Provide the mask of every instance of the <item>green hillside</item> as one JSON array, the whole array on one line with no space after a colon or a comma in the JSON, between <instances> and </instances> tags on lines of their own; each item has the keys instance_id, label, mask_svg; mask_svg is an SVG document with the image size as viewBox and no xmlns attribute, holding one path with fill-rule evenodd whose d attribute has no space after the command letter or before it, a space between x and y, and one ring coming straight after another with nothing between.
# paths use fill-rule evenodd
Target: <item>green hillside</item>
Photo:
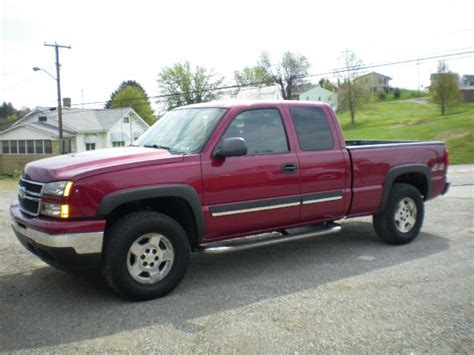
<instances>
[{"instance_id":1,"label":"green hillside","mask_svg":"<svg viewBox=\"0 0 474 355\"><path fill-rule=\"evenodd\" d=\"M356 114L356 125L351 127L349 113L340 114L339 118L344 132L345 139L351 139L426 140L441 140L447 142L451 163L457 164L462 163L474 163L474 103L464 104L449 112L446 116L441 116L437 107L424 101L404 100L396 101L375 103L371 104Z\"/></svg>"}]
</instances>

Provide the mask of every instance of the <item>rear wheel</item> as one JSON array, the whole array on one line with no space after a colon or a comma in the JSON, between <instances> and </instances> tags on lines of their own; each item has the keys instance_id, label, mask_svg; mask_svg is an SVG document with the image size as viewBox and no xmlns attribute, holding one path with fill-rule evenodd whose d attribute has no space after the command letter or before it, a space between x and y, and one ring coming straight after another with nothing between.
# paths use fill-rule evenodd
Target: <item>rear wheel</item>
<instances>
[{"instance_id":1,"label":"rear wheel","mask_svg":"<svg viewBox=\"0 0 474 355\"><path fill-rule=\"evenodd\" d=\"M109 285L124 297L134 300L146 300L164 296L173 290L180 282L184 276L189 262L190 248L187 236L182 227L173 219L160 213L149 211L141 211L127 215L112 225L106 233L106 241L104 247L102 265L102 272Z\"/></svg>"},{"instance_id":2,"label":"rear wheel","mask_svg":"<svg viewBox=\"0 0 474 355\"><path fill-rule=\"evenodd\" d=\"M411 185L402 183L393 185L386 205L383 211L373 217L373 222L374 228L379 237L387 243L399 245L409 243L417 237L422 227L424 216L424 203L421 195L417 188Z\"/></svg>"}]
</instances>

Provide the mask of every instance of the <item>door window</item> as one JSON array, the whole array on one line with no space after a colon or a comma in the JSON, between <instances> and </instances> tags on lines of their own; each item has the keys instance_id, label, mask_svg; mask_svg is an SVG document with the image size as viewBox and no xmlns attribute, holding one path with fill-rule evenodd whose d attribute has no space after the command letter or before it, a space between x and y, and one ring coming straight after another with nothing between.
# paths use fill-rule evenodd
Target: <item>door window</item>
<instances>
[{"instance_id":1,"label":"door window","mask_svg":"<svg viewBox=\"0 0 474 355\"><path fill-rule=\"evenodd\" d=\"M270 154L289 152L289 149L286 135L280 112L276 109L256 109L242 112L237 115L231 123L224 134L223 139L234 137L242 137L246 142L248 150L247 155Z\"/></svg>"}]
</instances>

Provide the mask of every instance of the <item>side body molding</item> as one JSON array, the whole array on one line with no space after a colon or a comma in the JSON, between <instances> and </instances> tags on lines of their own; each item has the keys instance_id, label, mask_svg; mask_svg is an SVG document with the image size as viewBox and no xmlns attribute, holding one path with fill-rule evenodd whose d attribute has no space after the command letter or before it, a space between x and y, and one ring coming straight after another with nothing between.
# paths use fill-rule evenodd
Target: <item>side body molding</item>
<instances>
[{"instance_id":1,"label":"side body molding","mask_svg":"<svg viewBox=\"0 0 474 355\"><path fill-rule=\"evenodd\" d=\"M386 175L384 183L382 200L379 209L379 211L384 208L388 200L392 185L396 178L404 174L411 173L420 173L424 175L426 179L427 185L427 192L425 196L424 195L424 200L427 200L432 188L432 181L431 174L430 170L427 165L419 164L407 164L409 165L396 166L390 169Z\"/></svg>"},{"instance_id":2,"label":"side body molding","mask_svg":"<svg viewBox=\"0 0 474 355\"><path fill-rule=\"evenodd\" d=\"M108 215L111 212L117 207L125 203L162 197L176 197L181 198L187 202L191 208L194 216L199 240L204 236L205 230L205 226L201 203L196 190L190 186L186 185L167 185L165 186L154 186L135 188L123 190L111 193L103 198L97 210L97 215L101 217Z\"/></svg>"}]
</instances>

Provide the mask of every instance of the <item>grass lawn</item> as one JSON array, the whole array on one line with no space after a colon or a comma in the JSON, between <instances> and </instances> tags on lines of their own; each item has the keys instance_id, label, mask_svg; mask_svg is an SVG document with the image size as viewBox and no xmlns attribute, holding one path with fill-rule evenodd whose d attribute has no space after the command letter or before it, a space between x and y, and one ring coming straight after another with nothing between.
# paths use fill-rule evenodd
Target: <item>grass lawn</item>
<instances>
[{"instance_id":1,"label":"grass lawn","mask_svg":"<svg viewBox=\"0 0 474 355\"><path fill-rule=\"evenodd\" d=\"M441 140L447 143L450 154L450 162L454 164L467 163L474 163L474 103L465 103L454 109L444 116L440 115L438 107L428 103L420 103L413 100L404 100L376 103L371 104L356 114L356 126L351 127L349 113L340 114L339 118L344 132L345 139L428 140Z\"/></svg>"}]
</instances>

